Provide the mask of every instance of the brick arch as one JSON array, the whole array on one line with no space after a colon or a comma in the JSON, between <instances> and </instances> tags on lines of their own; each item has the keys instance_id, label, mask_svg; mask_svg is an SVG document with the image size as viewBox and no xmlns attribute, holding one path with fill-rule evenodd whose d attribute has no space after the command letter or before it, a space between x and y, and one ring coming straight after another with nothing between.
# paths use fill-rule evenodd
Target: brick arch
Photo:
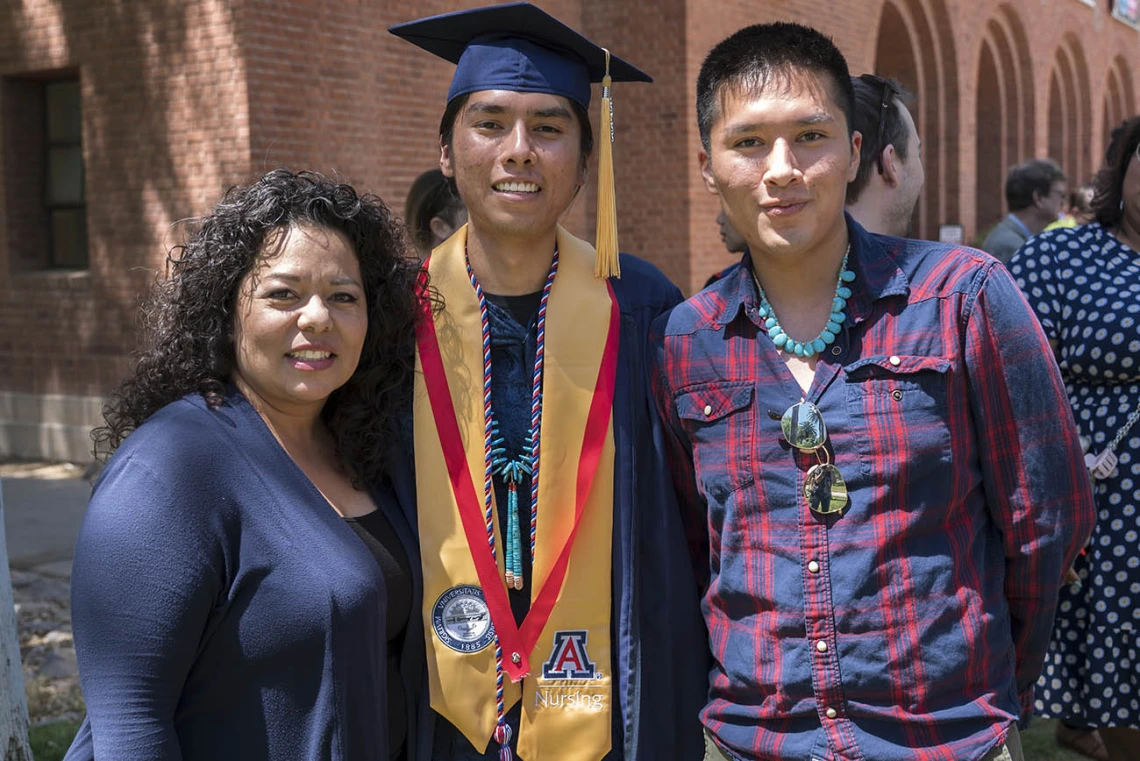
<instances>
[{"instance_id":1,"label":"brick arch","mask_svg":"<svg viewBox=\"0 0 1140 761\"><path fill-rule=\"evenodd\" d=\"M1007 165L1005 139L1013 131L1011 123L1013 117L1007 107L1009 84L1005 79L1005 72L991 39L983 38L979 58L976 98L976 135L998 133L1000 140L976 140L975 168L976 198L975 224L978 231L984 231L1000 220L1003 212L1003 197L1004 169Z\"/></svg>"},{"instance_id":2,"label":"brick arch","mask_svg":"<svg viewBox=\"0 0 1140 761\"><path fill-rule=\"evenodd\" d=\"M1064 157L1053 157L1061 161L1071 183L1082 183L1090 178L1092 171L1091 151L1092 141L1092 115L1090 78L1086 61L1080 41L1072 32L1067 32L1057 52L1062 86L1065 90L1066 100L1069 106L1066 115L1066 152Z\"/></svg>"},{"instance_id":3,"label":"brick arch","mask_svg":"<svg viewBox=\"0 0 1140 761\"><path fill-rule=\"evenodd\" d=\"M1012 141L1008 142L1010 153L1008 163L1013 164L1030 158L1035 153L1035 120L1034 105L1036 101L1034 78L1034 64L1024 26L1017 11L1012 5L1003 4L990 21L988 27L1005 60L1016 84L1015 100L1012 108L1014 131L1011 135Z\"/></svg>"},{"instance_id":4,"label":"brick arch","mask_svg":"<svg viewBox=\"0 0 1140 761\"><path fill-rule=\"evenodd\" d=\"M1063 107L1063 119L1059 145L1060 153L1052 153L1054 143L1050 142L1051 153L1050 157L1058 161L1069 176L1074 176L1078 169L1077 165L1076 134L1078 129L1079 109L1076 93L1076 76L1071 62L1063 46L1056 51L1054 67L1062 97Z\"/></svg>"},{"instance_id":5,"label":"brick arch","mask_svg":"<svg viewBox=\"0 0 1140 761\"><path fill-rule=\"evenodd\" d=\"M1062 83L1058 62L1056 60L1050 75L1048 110L1048 153L1058 161L1062 161L1067 151L1069 136L1069 104L1067 100L1067 93Z\"/></svg>"},{"instance_id":6,"label":"brick arch","mask_svg":"<svg viewBox=\"0 0 1140 761\"><path fill-rule=\"evenodd\" d=\"M881 75L895 78L916 94L914 115L923 143L923 160L926 173L926 184L916 210L916 232L920 237L935 238L941 222L959 222L958 103L957 65L952 25L943 0L886 0L881 11L877 39L874 70Z\"/></svg>"},{"instance_id":7,"label":"brick arch","mask_svg":"<svg viewBox=\"0 0 1140 761\"><path fill-rule=\"evenodd\" d=\"M1123 112L1122 118L1127 118L1136 115L1136 103L1132 78L1131 69L1123 56L1117 55L1113 60L1113 68L1116 72L1121 89Z\"/></svg>"},{"instance_id":8,"label":"brick arch","mask_svg":"<svg viewBox=\"0 0 1140 761\"><path fill-rule=\"evenodd\" d=\"M1113 59L1107 72L1103 111L1102 133L1103 137L1103 147L1107 148L1112 131L1124 120L1136 115L1136 106L1131 71L1122 56L1118 55Z\"/></svg>"},{"instance_id":9,"label":"brick arch","mask_svg":"<svg viewBox=\"0 0 1140 761\"><path fill-rule=\"evenodd\" d=\"M1103 102L1103 132L1105 140L1105 145L1107 145L1112 131L1125 117L1126 110L1124 104L1122 88L1116 67L1112 66L1108 71Z\"/></svg>"},{"instance_id":10,"label":"brick arch","mask_svg":"<svg viewBox=\"0 0 1140 761\"><path fill-rule=\"evenodd\" d=\"M1088 180L1093 170L1091 158L1092 126L1092 115L1087 70L1079 48L1067 39L1056 50L1050 75L1048 148L1050 157L1059 162L1072 183L1080 183Z\"/></svg>"}]
</instances>

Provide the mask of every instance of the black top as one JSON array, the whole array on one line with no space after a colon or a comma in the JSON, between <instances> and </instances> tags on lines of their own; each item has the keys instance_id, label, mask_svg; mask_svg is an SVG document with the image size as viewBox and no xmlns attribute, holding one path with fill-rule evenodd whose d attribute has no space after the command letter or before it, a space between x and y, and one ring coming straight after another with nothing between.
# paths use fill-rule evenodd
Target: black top
<instances>
[{"instance_id":1,"label":"black top","mask_svg":"<svg viewBox=\"0 0 1140 761\"><path fill-rule=\"evenodd\" d=\"M528 327L532 318L536 315L542 296L542 291L516 296L509 296L484 293L486 299L510 313L517 323L523 327Z\"/></svg>"},{"instance_id":2,"label":"black top","mask_svg":"<svg viewBox=\"0 0 1140 761\"><path fill-rule=\"evenodd\" d=\"M492 359L492 406L499 433L503 439L508 458L514 459L524 452L529 434L533 375L536 352L537 312L543 295L541 291L518 296L487 295ZM529 610L531 599L532 570L529 549L531 492L530 476L524 475L518 486L518 535L523 538L521 563L525 585L522 590L508 589L508 596L516 622L520 626ZM498 510L501 535L506 536L509 517L507 486L497 473L494 478L495 497Z\"/></svg>"},{"instance_id":3,"label":"black top","mask_svg":"<svg viewBox=\"0 0 1140 761\"><path fill-rule=\"evenodd\" d=\"M403 648L403 638L412 610L412 581L409 561L392 526L381 510L377 510L355 518L350 517L343 519L361 539L380 567L387 593L386 621L387 651L387 684L390 757L394 759L403 756L407 733L407 701L400 672L400 658Z\"/></svg>"}]
</instances>

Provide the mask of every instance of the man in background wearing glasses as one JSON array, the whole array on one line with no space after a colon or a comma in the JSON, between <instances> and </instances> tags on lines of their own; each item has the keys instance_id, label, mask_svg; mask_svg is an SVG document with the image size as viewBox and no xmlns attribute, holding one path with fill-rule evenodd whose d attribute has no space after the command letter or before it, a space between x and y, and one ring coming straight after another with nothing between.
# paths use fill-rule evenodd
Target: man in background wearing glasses
<instances>
[{"instance_id":1,"label":"man in background wearing glasses","mask_svg":"<svg viewBox=\"0 0 1140 761\"><path fill-rule=\"evenodd\" d=\"M919 198L925 179L921 155L921 142L913 119L904 101L905 93L896 82L869 73L851 79L855 97L854 127L863 137L856 178L847 186L846 201L848 211L867 231L901 237L909 237L914 208Z\"/></svg>"},{"instance_id":2,"label":"man in background wearing glasses","mask_svg":"<svg viewBox=\"0 0 1140 761\"><path fill-rule=\"evenodd\" d=\"M1092 529L1091 489L1062 382L1045 337L1010 276L996 261L968 248L871 235L843 211L847 185L857 174L862 137L852 129L854 98L846 62L829 39L797 24L766 24L745 28L712 49L696 83L702 177L748 245L741 267L657 321L652 380L666 427L671 469L684 505L712 655L708 700L700 715L706 730L706 759L933 761L1021 760L1017 723L1028 718L1062 578Z\"/></svg>"},{"instance_id":3,"label":"man in background wearing glasses","mask_svg":"<svg viewBox=\"0 0 1140 761\"><path fill-rule=\"evenodd\" d=\"M1046 226L1058 219L1067 196L1066 177L1056 162L1049 159L1034 159L1010 168L1005 187L1005 193L1009 214L998 223L984 240L983 249L1006 265L1015 251L1029 238L1043 231Z\"/></svg>"}]
</instances>

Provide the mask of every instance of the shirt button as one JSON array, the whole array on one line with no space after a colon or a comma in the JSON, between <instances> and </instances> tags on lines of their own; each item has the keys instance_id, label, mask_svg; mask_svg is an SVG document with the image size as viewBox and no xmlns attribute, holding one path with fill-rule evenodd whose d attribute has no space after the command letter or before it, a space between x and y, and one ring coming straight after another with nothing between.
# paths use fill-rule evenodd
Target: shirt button
<instances>
[{"instance_id":1,"label":"shirt button","mask_svg":"<svg viewBox=\"0 0 1140 761\"><path fill-rule=\"evenodd\" d=\"M843 348L837 345L832 348L831 353L835 356L842 354Z\"/></svg>"},{"instance_id":2,"label":"shirt button","mask_svg":"<svg viewBox=\"0 0 1140 761\"><path fill-rule=\"evenodd\" d=\"M888 361L893 366L899 366L901 363L901 359L897 356L891 356Z\"/></svg>"},{"instance_id":3,"label":"shirt button","mask_svg":"<svg viewBox=\"0 0 1140 761\"><path fill-rule=\"evenodd\" d=\"M838 715L836 710L834 708L828 707L825 712L826 717L830 719L835 719Z\"/></svg>"},{"instance_id":4,"label":"shirt button","mask_svg":"<svg viewBox=\"0 0 1140 761\"><path fill-rule=\"evenodd\" d=\"M707 416L711 415L712 411L712 409L711 405L706 405L703 410L704 415Z\"/></svg>"},{"instance_id":5,"label":"shirt button","mask_svg":"<svg viewBox=\"0 0 1140 761\"><path fill-rule=\"evenodd\" d=\"M903 393L901 390L897 389L891 392L892 398L896 401L901 401L903 397Z\"/></svg>"},{"instance_id":6,"label":"shirt button","mask_svg":"<svg viewBox=\"0 0 1140 761\"><path fill-rule=\"evenodd\" d=\"M826 642L821 640L816 642L816 648L818 652L823 653L827 652L828 646Z\"/></svg>"},{"instance_id":7,"label":"shirt button","mask_svg":"<svg viewBox=\"0 0 1140 761\"><path fill-rule=\"evenodd\" d=\"M820 569L818 562L813 560L808 563L808 570L812 573L818 573Z\"/></svg>"}]
</instances>

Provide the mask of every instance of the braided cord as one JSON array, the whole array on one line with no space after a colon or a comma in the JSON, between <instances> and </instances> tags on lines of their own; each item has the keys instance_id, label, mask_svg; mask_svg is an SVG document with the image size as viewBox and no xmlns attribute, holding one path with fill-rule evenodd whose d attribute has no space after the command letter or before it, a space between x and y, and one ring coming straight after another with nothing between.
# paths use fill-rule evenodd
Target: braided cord
<instances>
[{"instance_id":1,"label":"braided cord","mask_svg":"<svg viewBox=\"0 0 1140 761\"><path fill-rule=\"evenodd\" d=\"M465 264L479 304L483 358L484 435L485 463L484 493L485 521L489 548L493 559L497 559L494 532L493 477L499 442L492 406L492 388L490 327L486 297L468 259ZM533 566L536 541L538 489L539 437L541 425L541 398L545 345L545 321L549 297L558 268L559 254L555 248L551 269L545 282L538 313L535 369L532 378L532 396L529 467L531 474L530 557ZM509 746L512 730L505 720L503 655L501 643L496 632L495 641L496 684L496 727L493 738L500 744L499 761L512 761L512 754ZM521 568L506 567L508 587L522 588ZM520 475L520 463L503 465L504 477L517 482ZM503 538L505 544L512 539L517 540L518 527L509 524ZM509 517L508 523L517 524L517 507L513 518Z\"/></svg>"},{"instance_id":2,"label":"braided cord","mask_svg":"<svg viewBox=\"0 0 1140 761\"><path fill-rule=\"evenodd\" d=\"M536 354L532 385L531 430L530 436L531 446L531 504L530 527L530 558L533 572L536 545L538 493L539 489L539 466L543 377L545 353L545 329L548 301L559 263L559 254L556 247L554 254L551 269L546 281L538 310L536 330Z\"/></svg>"}]
</instances>

